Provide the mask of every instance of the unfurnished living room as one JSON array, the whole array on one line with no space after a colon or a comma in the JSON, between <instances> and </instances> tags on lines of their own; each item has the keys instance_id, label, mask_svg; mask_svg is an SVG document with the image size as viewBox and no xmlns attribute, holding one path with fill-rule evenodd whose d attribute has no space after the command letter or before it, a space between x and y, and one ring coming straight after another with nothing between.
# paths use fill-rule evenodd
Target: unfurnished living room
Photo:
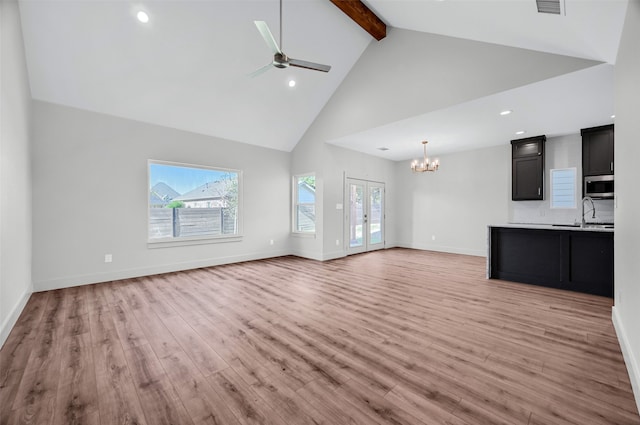
<instances>
[{"instance_id":1,"label":"unfurnished living room","mask_svg":"<svg viewBox=\"0 0 640 425\"><path fill-rule=\"evenodd\" d=\"M292 424L533 425L640 424L640 195L633 182L640 182L640 53L640 0L212 0L184 1L0 0L0 424Z\"/></svg>"}]
</instances>

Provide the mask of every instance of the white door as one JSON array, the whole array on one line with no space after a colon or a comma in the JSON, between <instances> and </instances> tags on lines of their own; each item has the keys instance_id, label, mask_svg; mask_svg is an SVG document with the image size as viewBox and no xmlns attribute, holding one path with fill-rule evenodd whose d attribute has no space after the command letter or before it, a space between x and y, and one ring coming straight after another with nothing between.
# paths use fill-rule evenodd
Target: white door
<instances>
[{"instance_id":1,"label":"white door","mask_svg":"<svg viewBox=\"0 0 640 425\"><path fill-rule=\"evenodd\" d=\"M345 240L348 240L347 254L354 254L384 248L385 241L384 234L384 202L385 190L384 183L353 179L347 179L346 191L347 195L347 212L346 216L347 226L347 234Z\"/></svg>"}]
</instances>

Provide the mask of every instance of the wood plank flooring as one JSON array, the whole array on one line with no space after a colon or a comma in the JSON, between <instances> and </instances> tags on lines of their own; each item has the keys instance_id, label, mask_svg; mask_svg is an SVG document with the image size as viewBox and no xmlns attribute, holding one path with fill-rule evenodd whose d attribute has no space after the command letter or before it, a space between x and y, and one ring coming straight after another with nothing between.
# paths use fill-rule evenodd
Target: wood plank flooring
<instances>
[{"instance_id":1,"label":"wood plank flooring","mask_svg":"<svg viewBox=\"0 0 640 425\"><path fill-rule=\"evenodd\" d=\"M33 294L0 353L0 424L231 424L318 425L364 424L539 425L640 424L640 420L611 320L611 299L509 282L485 280L485 258L403 249L389 249L322 263L295 257L285 257L133 279Z\"/></svg>"}]
</instances>

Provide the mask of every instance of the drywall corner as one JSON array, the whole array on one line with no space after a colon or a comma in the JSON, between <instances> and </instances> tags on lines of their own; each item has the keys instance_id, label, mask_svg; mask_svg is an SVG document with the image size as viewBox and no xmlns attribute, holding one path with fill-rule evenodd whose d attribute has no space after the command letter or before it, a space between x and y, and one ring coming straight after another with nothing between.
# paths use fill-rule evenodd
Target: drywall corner
<instances>
[{"instance_id":1,"label":"drywall corner","mask_svg":"<svg viewBox=\"0 0 640 425\"><path fill-rule=\"evenodd\" d=\"M636 395L636 403L639 413L640 411L640 397L637 396L640 394L640 367L636 360L638 357L638 353L634 353L631 345L627 336L627 333L623 323L615 306L612 309L612 319L617 336L620 343L621 349L630 379L631 384L634 395Z\"/></svg>"}]
</instances>

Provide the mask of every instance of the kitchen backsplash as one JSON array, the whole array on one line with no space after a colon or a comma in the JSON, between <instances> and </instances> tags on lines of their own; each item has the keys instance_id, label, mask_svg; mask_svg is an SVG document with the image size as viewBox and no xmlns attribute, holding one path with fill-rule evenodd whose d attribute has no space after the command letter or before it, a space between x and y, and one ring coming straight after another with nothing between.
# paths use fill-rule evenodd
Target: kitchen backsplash
<instances>
[{"instance_id":1,"label":"kitchen backsplash","mask_svg":"<svg viewBox=\"0 0 640 425\"><path fill-rule=\"evenodd\" d=\"M563 224L572 224L580 221L581 210L579 204L577 209L550 209L548 200L542 201L526 201L514 202L512 206L511 213L510 222L517 223ZM606 199L608 200L594 200L596 212L596 218L593 220L591 211L585 214L585 219L589 222L614 223L614 200ZM585 205L585 211L589 211L592 207L588 201Z\"/></svg>"}]
</instances>

